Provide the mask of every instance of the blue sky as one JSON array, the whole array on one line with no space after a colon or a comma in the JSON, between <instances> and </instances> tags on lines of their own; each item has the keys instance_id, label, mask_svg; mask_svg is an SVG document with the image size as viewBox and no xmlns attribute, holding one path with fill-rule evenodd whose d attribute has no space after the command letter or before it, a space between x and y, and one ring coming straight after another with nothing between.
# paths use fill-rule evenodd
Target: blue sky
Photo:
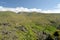
<instances>
[{"instance_id":1,"label":"blue sky","mask_svg":"<svg viewBox=\"0 0 60 40\"><path fill-rule=\"evenodd\" d=\"M48 9L54 9L55 6L59 3L60 3L60 0L0 0L0 6L9 7L14 7L12 8L17 7L21 7L30 8L34 8L45 9L43 10Z\"/></svg>"},{"instance_id":2,"label":"blue sky","mask_svg":"<svg viewBox=\"0 0 60 40\"><path fill-rule=\"evenodd\" d=\"M7 11L20 12L22 11L27 12L37 12L50 13L60 13L60 0L0 0L0 11Z\"/></svg>"}]
</instances>

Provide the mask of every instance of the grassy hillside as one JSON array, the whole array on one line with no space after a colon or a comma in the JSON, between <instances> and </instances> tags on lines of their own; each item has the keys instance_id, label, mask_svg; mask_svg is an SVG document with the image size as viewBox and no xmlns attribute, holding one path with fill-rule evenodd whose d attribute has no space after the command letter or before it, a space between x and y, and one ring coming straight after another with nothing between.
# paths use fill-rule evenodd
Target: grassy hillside
<instances>
[{"instance_id":1,"label":"grassy hillside","mask_svg":"<svg viewBox=\"0 0 60 40\"><path fill-rule=\"evenodd\" d=\"M43 36L42 32L46 32L44 33L52 35L57 29L58 30L60 30L59 28L60 26L60 14L45 14L33 12L32 13L22 12L17 13L11 12L7 12L9 11L5 12L0 12L0 40L42 40L42 36ZM52 36L52 37L53 37L54 36Z\"/></svg>"}]
</instances>

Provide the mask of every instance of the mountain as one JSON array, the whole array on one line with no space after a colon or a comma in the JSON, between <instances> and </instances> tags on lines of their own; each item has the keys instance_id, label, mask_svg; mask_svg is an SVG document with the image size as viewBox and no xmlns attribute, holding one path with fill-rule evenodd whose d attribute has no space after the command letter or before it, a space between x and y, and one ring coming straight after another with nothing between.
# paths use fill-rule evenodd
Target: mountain
<instances>
[{"instance_id":1,"label":"mountain","mask_svg":"<svg viewBox=\"0 0 60 40\"><path fill-rule=\"evenodd\" d=\"M53 33L54 35L54 31L55 32L58 30L60 30L60 14L54 13L56 14L50 13L52 14L47 14L34 12L22 12L16 13L7 11L5 12L0 12L0 40L41 40L45 38L46 35L50 34L52 37L53 39L54 37ZM45 33L45 36L44 35Z\"/></svg>"}]
</instances>

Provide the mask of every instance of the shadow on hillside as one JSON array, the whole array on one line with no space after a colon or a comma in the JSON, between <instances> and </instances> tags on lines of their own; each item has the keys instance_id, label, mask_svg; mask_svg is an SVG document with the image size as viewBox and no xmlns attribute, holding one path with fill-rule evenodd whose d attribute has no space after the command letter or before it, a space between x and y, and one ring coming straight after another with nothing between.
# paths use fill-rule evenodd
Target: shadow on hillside
<instances>
[{"instance_id":1,"label":"shadow on hillside","mask_svg":"<svg viewBox=\"0 0 60 40\"><path fill-rule=\"evenodd\" d=\"M39 37L42 37L37 39L38 40L60 40L58 31L56 31L56 33L55 31L53 35L55 37L52 37L52 35L48 34L44 32L43 31L41 35L43 35Z\"/></svg>"}]
</instances>

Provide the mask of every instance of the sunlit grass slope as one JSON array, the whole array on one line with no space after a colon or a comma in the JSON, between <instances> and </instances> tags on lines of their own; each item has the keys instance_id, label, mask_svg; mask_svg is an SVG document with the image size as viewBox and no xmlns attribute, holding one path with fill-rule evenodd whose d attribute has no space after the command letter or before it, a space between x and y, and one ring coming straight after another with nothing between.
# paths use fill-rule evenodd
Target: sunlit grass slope
<instances>
[{"instance_id":1,"label":"sunlit grass slope","mask_svg":"<svg viewBox=\"0 0 60 40\"><path fill-rule=\"evenodd\" d=\"M8 12L0 12L0 40L36 40L40 37L42 36L38 35L42 32L40 31L43 31L47 33L53 34L57 29L57 28L60 24L60 14L45 14L33 12L31 13L25 12L21 12L17 13L6 11Z\"/></svg>"}]
</instances>

